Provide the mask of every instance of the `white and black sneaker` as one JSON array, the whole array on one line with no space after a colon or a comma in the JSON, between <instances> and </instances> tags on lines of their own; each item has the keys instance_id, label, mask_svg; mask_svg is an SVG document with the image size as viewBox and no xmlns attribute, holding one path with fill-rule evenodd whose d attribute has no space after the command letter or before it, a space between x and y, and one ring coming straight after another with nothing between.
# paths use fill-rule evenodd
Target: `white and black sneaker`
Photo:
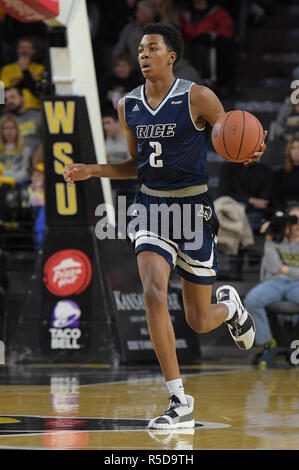
<instances>
[{"instance_id":1,"label":"white and black sneaker","mask_svg":"<svg viewBox=\"0 0 299 470\"><path fill-rule=\"evenodd\" d=\"M162 415L152 419L149 423L148 428L153 429L162 429L166 430L169 429L190 428L194 428L195 424L193 416L194 399L191 395L186 395L187 404L182 404L179 398L175 395L171 395L170 400L170 404L168 408Z\"/></svg>"},{"instance_id":2,"label":"white and black sneaker","mask_svg":"<svg viewBox=\"0 0 299 470\"><path fill-rule=\"evenodd\" d=\"M255 337L255 325L254 321L252 317L248 312L243 305L237 292L233 287L228 285L224 285L217 289L216 294L217 303L220 303L224 301L232 301L236 306L236 311L232 318L225 322L229 329L231 335L237 345L241 349L246 350L250 349L253 345Z\"/></svg>"}]
</instances>

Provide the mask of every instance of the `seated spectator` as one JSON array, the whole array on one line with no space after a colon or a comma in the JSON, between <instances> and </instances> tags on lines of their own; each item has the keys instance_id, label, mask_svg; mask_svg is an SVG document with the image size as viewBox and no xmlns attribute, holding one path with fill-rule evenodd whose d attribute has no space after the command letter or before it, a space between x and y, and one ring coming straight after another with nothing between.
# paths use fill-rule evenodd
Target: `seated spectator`
<instances>
[{"instance_id":1,"label":"seated spectator","mask_svg":"<svg viewBox=\"0 0 299 470\"><path fill-rule=\"evenodd\" d=\"M211 47L215 47L217 51L217 88L220 94L230 89L232 90L235 85L235 55L234 32L234 26L233 21L228 11L221 7L207 0L193 0L191 9L181 11L181 29L185 44L186 56L197 69L202 71L203 78L209 78L208 61L207 55L202 52ZM200 54L198 46L202 46ZM203 55L206 55L205 60L203 63Z\"/></svg>"},{"instance_id":2,"label":"seated spectator","mask_svg":"<svg viewBox=\"0 0 299 470\"><path fill-rule=\"evenodd\" d=\"M289 96L285 100L278 113L276 120L271 123L270 130L270 136L271 140L280 138L290 141L295 134L299 133L299 104L291 104Z\"/></svg>"},{"instance_id":3,"label":"seated spectator","mask_svg":"<svg viewBox=\"0 0 299 470\"><path fill-rule=\"evenodd\" d=\"M35 56L36 52L35 44L33 39L23 37L25 38L19 38L17 45L17 58L16 62L6 65L1 69L0 78L4 84L5 88L9 88L15 86L23 90L25 102L25 108L33 108L40 109L42 103L36 93L36 82L41 79L41 77L45 69L44 65L33 62L33 57Z\"/></svg>"},{"instance_id":4,"label":"seated spectator","mask_svg":"<svg viewBox=\"0 0 299 470\"><path fill-rule=\"evenodd\" d=\"M44 163L38 163L33 169L32 173L31 182L30 186L28 187L29 203L32 208L34 220L33 235L35 250L38 251L41 246L43 238L45 226L45 192L44 169Z\"/></svg>"},{"instance_id":5,"label":"seated spectator","mask_svg":"<svg viewBox=\"0 0 299 470\"><path fill-rule=\"evenodd\" d=\"M7 210L6 201L7 195L10 189L15 187L15 182L14 178L4 176L4 168L1 162L0 165L0 223L2 224L6 216Z\"/></svg>"},{"instance_id":6,"label":"seated spectator","mask_svg":"<svg viewBox=\"0 0 299 470\"><path fill-rule=\"evenodd\" d=\"M13 115L5 115L0 122L0 162L2 163L4 170L4 176L13 178L18 189L20 189L27 186L29 182L29 170L31 162L31 152L30 148L25 146L23 139L21 135L17 120Z\"/></svg>"},{"instance_id":7,"label":"seated spectator","mask_svg":"<svg viewBox=\"0 0 299 470\"><path fill-rule=\"evenodd\" d=\"M44 147L42 143L32 155L32 168L36 167L38 163L44 163Z\"/></svg>"},{"instance_id":8,"label":"seated spectator","mask_svg":"<svg viewBox=\"0 0 299 470\"><path fill-rule=\"evenodd\" d=\"M25 101L22 90L16 87L6 89L5 94L5 103L4 112L15 115L19 125L20 131L26 146L30 147L31 152L35 152L41 143L41 123L42 119L40 110L27 108L25 106Z\"/></svg>"},{"instance_id":9,"label":"seated spectator","mask_svg":"<svg viewBox=\"0 0 299 470\"><path fill-rule=\"evenodd\" d=\"M254 233L258 234L264 218L270 208L270 204L272 192L273 178L273 173L271 169L259 161L248 165L242 165L231 162L224 162L221 166L220 170L218 192L219 196L230 196L238 202L245 206L248 218Z\"/></svg>"},{"instance_id":10,"label":"seated spectator","mask_svg":"<svg viewBox=\"0 0 299 470\"><path fill-rule=\"evenodd\" d=\"M157 8L158 14L158 18L159 22L165 23L167 24L171 24L178 27L179 28L181 28L180 11L180 9L175 6L175 2L172 0L154 0Z\"/></svg>"},{"instance_id":11,"label":"seated spectator","mask_svg":"<svg viewBox=\"0 0 299 470\"><path fill-rule=\"evenodd\" d=\"M129 154L127 148L126 142L126 138L121 126L118 116L117 111L113 109L108 109L104 111L102 116L103 120L103 126L105 134L105 144L107 155L107 161L110 163L117 163L125 160L129 158Z\"/></svg>"},{"instance_id":12,"label":"seated spectator","mask_svg":"<svg viewBox=\"0 0 299 470\"><path fill-rule=\"evenodd\" d=\"M270 209L270 204L272 192L273 176L272 171L267 166L260 162L253 163L249 165L242 165L231 162L225 162L221 165L219 177L218 196L229 196L236 201L245 207L246 214L253 232L255 236L260 233L260 229L264 220ZM254 252L241 247L236 255L230 254L230 277L232 280L236 279L241 280L246 251L252 259Z\"/></svg>"},{"instance_id":13,"label":"seated spectator","mask_svg":"<svg viewBox=\"0 0 299 470\"><path fill-rule=\"evenodd\" d=\"M138 47L140 42L143 35L142 31L144 26L155 22L157 15L157 10L154 1L148 0L142 0L137 4L135 16L136 16L136 21L128 23L121 31L118 41L114 48L114 56L116 57L122 55L128 55L132 58L135 68L139 71L139 66L137 57L138 55Z\"/></svg>"},{"instance_id":14,"label":"seated spectator","mask_svg":"<svg viewBox=\"0 0 299 470\"><path fill-rule=\"evenodd\" d=\"M293 100L294 92L285 98L284 102L280 108L277 115L276 119L271 123L269 137L271 141L278 139L285 139L286 141L290 141L294 135L299 133L299 106L298 99ZM298 80L298 84L295 90L298 98L299 94L299 67L296 67L293 71L292 76L292 80Z\"/></svg>"},{"instance_id":15,"label":"seated spectator","mask_svg":"<svg viewBox=\"0 0 299 470\"><path fill-rule=\"evenodd\" d=\"M173 67L173 72L175 77L187 80L189 80L197 84L200 84L200 80L201 81L199 72L193 67L187 59L183 58L180 61L175 63Z\"/></svg>"},{"instance_id":16,"label":"seated spectator","mask_svg":"<svg viewBox=\"0 0 299 470\"><path fill-rule=\"evenodd\" d=\"M134 68L134 64L130 56L120 56L115 59L112 71L104 76L100 81L99 87L101 103L103 108L110 106L112 106L117 110L117 104L120 98L133 89L137 87L140 83L144 81L143 77Z\"/></svg>"},{"instance_id":17,"label":"seated spectator","mask_svg":"<svg viewBox=\"0 0 299 470\"><path fill-rule=\"evenodd\" d=\"M110 163L118 163L128 159L130 157L127 149L126 138L120 123L116 109L111 110L106 110L103 114L103 126L105 134L105 144L107 155L107 161ZM116 180L111 179L111 184L115 209L117 209L117 200L118 196L125 196L129 199L127 202L129 206L133 201L136 189L136 179L128 180Z\"/></svg>"},{"instance_id":18,"label":"seated spectator","mask_svg":"<svg viewBox=\"0 0 299 470\"><path fill-rule=\"evenodd\" d=\"M238 254L240 247L248 247L254 244L254 236L247 217L244 206L240 204L229 196L223 196L218 198L214 201L215 209L220 225L217 241L219 251L229 254Z\"/></svg>"},{"instance_id":19,"label":"seated spectator","mask_svg":"<svg viewBox=\"0 0 299 470\"><path fill-rule=\"evenodd\" d=\"M266 311L266 306L272 302L284 300L299 303L299 206L293 208L288 211L288 215L295 216L297 223L288 223L282 227L283 235L283 241L274 241L273 231L271 233L271 222L267 222L263 228L266 232L266 238L261 266L260 277L262 282L249 291L244 300L244 305L254 318L256 326L256 336L255 340L257 345L261 346L261 350L257 358L257 363L258 367L264 369L271 365L277 350L277 344L276 340L272 335ZM292 317L294 326L299 318L299 314Z\"/></svg>"},{"instance_id":20,"label":"seated spectator","mask_svg":"<svg viewBox=\"0 0 299 470\"><path fill-rule=\"evenodd\" d=\"M299 135L292 138L292 140L287 144L285 152L285 164L283 169L281 169L274 173L273 196L272 194L273 204L276 209L280 208L284 209L296 203L299 204Z\"/></svg>"}]
</instances>

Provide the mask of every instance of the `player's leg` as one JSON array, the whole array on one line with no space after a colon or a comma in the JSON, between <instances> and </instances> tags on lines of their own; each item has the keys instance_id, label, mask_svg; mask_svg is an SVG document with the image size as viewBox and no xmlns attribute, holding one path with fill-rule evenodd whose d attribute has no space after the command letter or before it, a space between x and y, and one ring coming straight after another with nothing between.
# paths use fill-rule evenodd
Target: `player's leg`
<instances>
[{"instance_id":1,"label":"player's leg","mask_svg":"<svg viewBox=\"0 0 299 470\"><path fill-rule=\"evenodd\" d=\"M203 206L203 216L202 231L195 232L195 236L201 236L202 241L200 248L190 249L190 245L185 242L180 244L178 248L176 264L175 268L183 280L183 295L187 321L197 332L208 332L218 327L221 323L225 322L233 339L240 349L250 349L254 343L255 331L254 320L244 307L238 294L232 286L222 286L217 289L216 294L217 304L211 305L212 286L216 279L218 268L218 262L216 238L219 223L212 202L203 194L197 202L206 202Z\"/></svg>"},{"instance_id":2,"label":"player's leg","mask_svg":"<svg viewBox=\"0 0 299 470\"><path fill-rule=\"evenodd\" d=\"M168 308L168 282L170 274L170 267L168 262L159 254L151 251L142 251L137 255L137 260L139 272L143 287L147 322L152 343L154 348L166 381L178 379L180 375L178 363L176 355L176 347L175 336Z\"/></svg>"},{"instance_id":3,"label":"player's leg","mask_svg":"<svg viewBox=\"0 0 299 470\"><path fill-rule=\"evenodd\" d=\"M227 319L229 312L228 306L222 303L216 304L211 304L212 289L213 285L207 285L197 284L182 278L182 289L184 306L187 322L197 333L206 333L218 327Z\"/></svg>"},{"instance_id":4,"label":"player's leg","mask_svg":"<svg viewBox=\"0 0 299 470\"><path fill-rule=\"evenodd\" d=\"M193 397L185 395L180 373L176 352L176 345L175 336L168 308L168 283L170 272L170 266L164 257L159 254L152 251L140 251L137 257L138 268L144 291L144 300L148 327L152 343L163 373L169 393L170 403L169 407L162 415L150 420L149 427L155 429L168 429L187 428L194 427L193 410Z\"/></svg>"},{"instance_id":5,"label":"player's leg","mask_svg":"<svg viewBox=\"0 0 299 470\"><path fill-rule=\"evenodd\" d=\"M234 288L230 286L222 286L218 288L216 294L217 304L211 304L212 285L204 285L189 281L183 278L182 280L184 307L185 307L186 319L190 326L198 333L206 333L216 328L225 322L229 330L232 337L239 348L247 350L251 348L254 342L255 334L255 325L253 319L243 305L238 294Z\"/></svg>"}]
</instances>

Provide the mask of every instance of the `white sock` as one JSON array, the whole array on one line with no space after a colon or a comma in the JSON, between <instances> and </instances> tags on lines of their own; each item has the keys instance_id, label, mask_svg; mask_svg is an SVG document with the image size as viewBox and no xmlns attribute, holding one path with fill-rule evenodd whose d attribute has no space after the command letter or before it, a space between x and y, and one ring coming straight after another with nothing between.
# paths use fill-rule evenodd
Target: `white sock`
<instances>
[{"instance_id":1,"label":"white sock","mask_svg":"<svg viewBox=\"0 0 299 470\"><path fill-rule=\"evenodd\" d=\"M231 300L225 300L225 301L218 302L224 304L228 307L229 312L227 317L225 321L227 321L231 319L235 313L236 311L236 304Z\"/></svg>"},{"instance_id":2,"label":"white sock","mask_svg":"<svg viewBox=\"0 0 299 470\"><path fill-rule=\"evenodd\" d=\"M184 389L182 382L182 379L174 379L176 380L166 381L166 385L168 389L169 393L170 396L174 394L175 395L179 398L182 404L187 404L187 401L185 396Z\"/></svg>"}]
</instances>

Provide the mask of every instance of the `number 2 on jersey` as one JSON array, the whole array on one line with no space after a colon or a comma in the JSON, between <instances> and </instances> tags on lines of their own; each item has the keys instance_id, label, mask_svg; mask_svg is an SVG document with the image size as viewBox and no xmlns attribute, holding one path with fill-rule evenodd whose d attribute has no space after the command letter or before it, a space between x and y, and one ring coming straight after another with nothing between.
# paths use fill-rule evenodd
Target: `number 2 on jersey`
<instances>
[{"instance_id":1,"label":"number 2 on jersey","mask_svg":"<svg viewBox=\"0 0 299 470\"><path fill-rule=\"evenodd\" d=\"M159 157L162 153L162 147L160 143L161 142L154 141L150 141L149 144L155 151L150 154L149 161L151 166L154 167L163 167L163 161L164 160L156 158Z\"/></svg>"}]
</instances>

